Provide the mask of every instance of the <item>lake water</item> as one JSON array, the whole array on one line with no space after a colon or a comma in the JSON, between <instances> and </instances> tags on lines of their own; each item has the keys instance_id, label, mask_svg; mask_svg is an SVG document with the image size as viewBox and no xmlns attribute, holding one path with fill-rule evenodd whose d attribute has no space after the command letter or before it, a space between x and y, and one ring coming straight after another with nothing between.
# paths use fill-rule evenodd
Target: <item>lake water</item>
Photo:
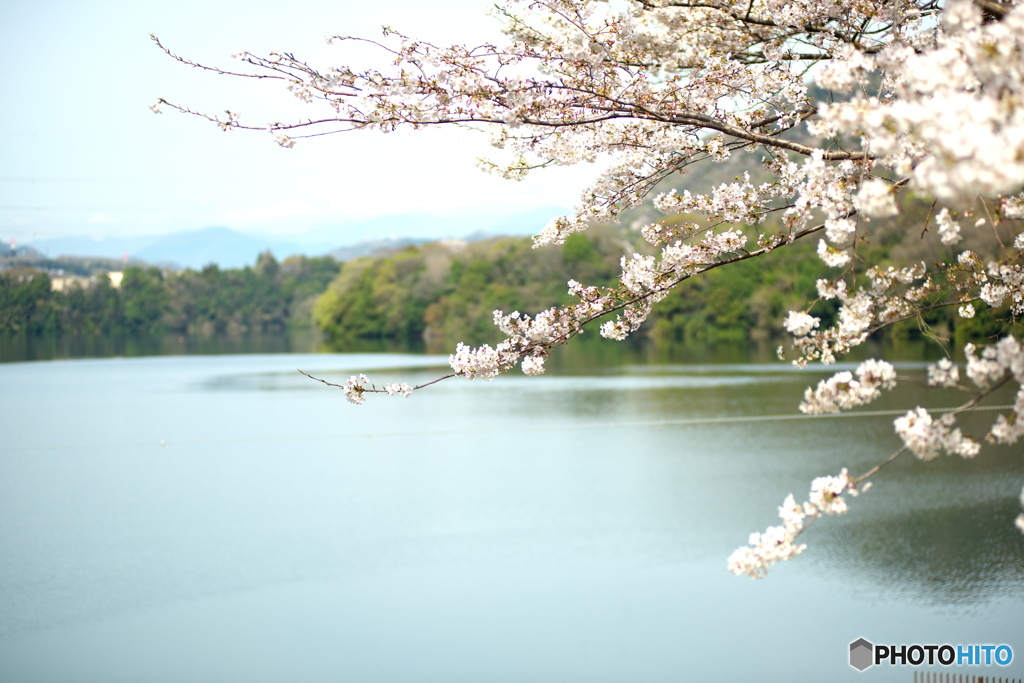
<instances>
[{"instance_id":1,"label":"lake water","mask_svg":"<svg viewBox=\"0 0 1024 683\"><path fill-rule=\"evenodd\" d=\"M0 680L24 683L331 681L396 683L750 681L912 681L914 667L877 666L859 674L846 663L849 644L861 636L877 644L1011 644L1012 666L951 669L979 674L1024 677L1024 537L1012 527L1024 478L1020 448L983 451L977 460L896 461L844 517L821 520L801 538L810 548L760 581L728 574L725 558L750 535L777 521L776 508L789 491L802 500L812 478L847 467L860 474L897 448L890 417L741 420L794 414L803 389L821 375L772 364L692 364L681 358L655 365L569 366L538 379L511 375L490 383L452 379L408 398L374 397L362 407L295 372L298 367L340 383L351 372L366 371L377 382L432 379L446 358L395 354L280 354L120 358L0 364ZM878 409L912 409L919 399L912 389L887 397Z\"/></svg>"}]
</instances>

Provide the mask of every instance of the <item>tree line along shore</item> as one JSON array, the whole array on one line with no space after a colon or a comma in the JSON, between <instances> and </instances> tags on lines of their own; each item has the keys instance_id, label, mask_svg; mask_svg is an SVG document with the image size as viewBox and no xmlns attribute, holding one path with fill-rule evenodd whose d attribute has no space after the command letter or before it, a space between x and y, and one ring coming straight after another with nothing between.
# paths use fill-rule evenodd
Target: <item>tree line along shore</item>
<instances>
[{"instance_id":1,"label":"tree line along shore","mask_svg":"<svg viewBox=\"0 0 1024 683\"><path fill-rule=\"evenodd\" d=\"M438 351L458 341L475 344L495 341L500 335L493 325L494 309L532 314L569 301L566 276L583 283L612 286L619 272L621 254L644 249L635 232L619 227L599 226L585 233L572 235L561 247L532 250L529 237L505 237L477 241L441 240L342 262L329 257L292 256L280 262L269 252L261 254L252 267L222 270L215 265L175 272L154 267L125 266L118 283L103 273L55 289L52 277L39 268L10 264L0 274L0 335L210 335L264 333L317 327L336 348L372 339L422 343ZM680 286L658 305L643 333L652 343L777 342L782 336L780 321L792 310L815 297L817 279L836 276L814 253L815 242L809 241L767 256L713 271ZM912 339L926 336L953 341L982 340L1015 324L1004 311L982 308L974 318L961 318L953 308L941 308L925 317L884 331L889 339ZM860 246L872 259L915 258L926 262L943 259L944 254L923 252L907 232L881 222ZM838 307L826 300L813 309L825 327L833 322ZM988 246L983 235L973 247L983 254Z\"/></svg>"}]
</instances>

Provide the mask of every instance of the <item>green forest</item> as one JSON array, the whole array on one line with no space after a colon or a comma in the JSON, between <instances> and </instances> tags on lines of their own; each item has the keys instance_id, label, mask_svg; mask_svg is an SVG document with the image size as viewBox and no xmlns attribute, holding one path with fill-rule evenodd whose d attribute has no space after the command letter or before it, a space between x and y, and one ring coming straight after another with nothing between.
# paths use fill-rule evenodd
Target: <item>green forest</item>
<instances>
[{"instance_id":1,"label":"green forest","mask_svg":"<svg viewBox=\"0 0 1024 683\"><path fill-rule=\"evenodd\" d=\"M313 308L315 324L340 346L362 339L424 340L429 348L445 349L457 341L476 344L500 341L500 333L491 323L494 309L532 313L570 301L565 282L571 278L587 284L612 285L620 270L619 261L623 253L644 252L646 247L634 232L600 225L585 233L573 234L560 248L532 249L529 238L503 238L472 243L440 242L407 248L399 254L348 261ZM816 254L816 238L746 261L715 270L682 284L658 305L638 335L656 344L776 342L784 337L782 322L789 310L797 310L816 299L816 280L836 277L836 271L827 267ZM929 312L923 321L906 321L878 334L897 341L933 337L941 339L982 340L1011 324L1007 310L988 310L982 305L973 319L960 319L952 306ZM893 221L878 221L862 239L857 249L868 259L931 263L954 257L952 249L940 251L931 240L923 241ZM960 245L984 255L999 247L998 233L970 235L969 241ZM825 327L835 321L838 303L820 300L813 310ZM905 205L901 219L925 223L927 203Z\"/></svg>"},{"instance_id":2,"label":"green forest","mask_svg":"<svg viewBox=\"0 0 1024 683\"><path fill-rule=\"evenodd\" d=\"M167 272L155 267L126 266L119 288L115 288L105 273L85 285L76 284L62 291L53 291L51 277L41 270L27 267L12 267L0 272L0 334L127 335L156 335L168 333L202 335L272 332L312 325L312 305L338 272L341 264L328 257L291 257L280 263L269 252L261 255L253 267L220 270L215 264L197 271Z\"/></svg>"}]
</instances>

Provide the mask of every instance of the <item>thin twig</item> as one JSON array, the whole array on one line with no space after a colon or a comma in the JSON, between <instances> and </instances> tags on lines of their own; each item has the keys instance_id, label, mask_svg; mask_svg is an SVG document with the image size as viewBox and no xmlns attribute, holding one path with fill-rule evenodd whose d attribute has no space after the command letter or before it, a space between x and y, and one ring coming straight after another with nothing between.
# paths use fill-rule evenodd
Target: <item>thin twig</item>
<instances>
[{"instance_id":1,"label":"thin twig","mask_svg":"<svg viewBox=\"0 0 1024 683\"><path fill-rule=\"evenodd\" d=\"M342 389L346 389L345 385L334 383L313 375L301 369L296 369L299 373L309 378L322 383L328 386ZM456 377L457 373L452 373L412 387L412 390L418 390L432 385L444 380ZM385 389L379 389L372 385L371 387L362 389L362 393L390 393Z\"/></svg>"}]
</instances>

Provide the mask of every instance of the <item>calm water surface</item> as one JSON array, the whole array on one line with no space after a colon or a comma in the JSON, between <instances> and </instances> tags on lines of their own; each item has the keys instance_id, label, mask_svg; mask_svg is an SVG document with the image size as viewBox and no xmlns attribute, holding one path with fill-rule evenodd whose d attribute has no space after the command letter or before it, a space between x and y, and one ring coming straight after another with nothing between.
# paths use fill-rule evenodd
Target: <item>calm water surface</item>
<instances>
[{"instance_id":1,"label":"calm water surface","mask_svg":"<svg viewBox=\"0 0 1024 683\"><path fill-rule=\"evenodd\" d=\"M806 535L807 553L758 582L726 573L725 559L751 533L776 522L775 510L787 493L805 496L810 479L842 468L861 473L896 448L890 417L741 421L720 418L792 415L804 388L820 376L775 365L622 365L598 370L578 367L535 379L511 376L490 383L449 380L409 399L380 397L360 407L294 371L300 367L339 382L352 372L367 371L377 382L425 380L438 375L445 358L411 355L278 354L131 358L0 364L0 680L24 682L261 681L445 682L911 681L912 668L877 667L858 674L847 665L848 643L862 636L876 643L1009 643L1016 653L1012 667L973 673L1024 677L1024 539L1012 527L1024 478L1020 449L990 450L976 461L896 462L845 517L819 521ZM906 390L876 407L911 409L919 399Z\"/></svg>"}]
</instances>

